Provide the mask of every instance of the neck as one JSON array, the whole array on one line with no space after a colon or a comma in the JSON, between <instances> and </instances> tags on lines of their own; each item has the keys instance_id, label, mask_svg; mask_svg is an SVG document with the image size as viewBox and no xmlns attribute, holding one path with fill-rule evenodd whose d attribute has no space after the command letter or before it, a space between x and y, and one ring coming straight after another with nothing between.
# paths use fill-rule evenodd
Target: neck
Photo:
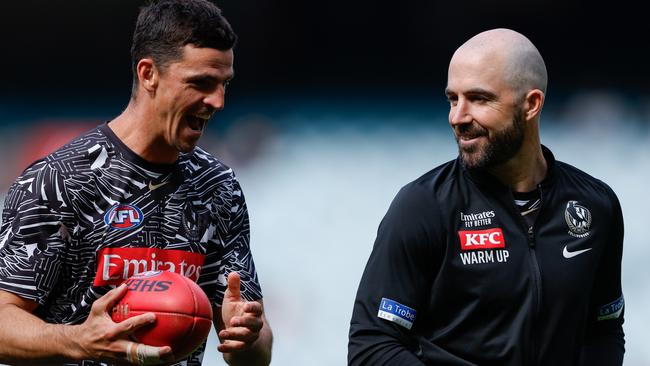
<instances>
[{"instance_id":1,"label":"neck","mask_svg":"<svg viewBox=\"0 0 650 366\"><path fill-rule=\"evenodd\" d=\"M175 162L178 158L178 151L171 149L164 139L163 135L157 126L160 126L153 111L137 102L132 98L125 110L107 125L124 144L135 153L144 159L152 163L163 164L170 164Z\"/></svg>"},{"instance_id":2,"label":"neck","mask_svg":"<svg viewBox=\"0 0 650 366\"><path fill-rule=\"evenodd\" d=\"M503 183L516 192L529 192L534 190L542 181L546 177L547 169L547 163L543 155L539 141L535 144L523 144L521 149L516 156L501 165L488 169L490 173L498 178Z\"/></svg>"}]
</instances>

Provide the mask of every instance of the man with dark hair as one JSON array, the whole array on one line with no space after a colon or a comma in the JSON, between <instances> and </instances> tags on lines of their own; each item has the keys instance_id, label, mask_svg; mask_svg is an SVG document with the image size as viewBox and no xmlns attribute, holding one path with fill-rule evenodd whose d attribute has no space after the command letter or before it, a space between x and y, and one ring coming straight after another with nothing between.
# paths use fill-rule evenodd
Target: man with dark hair
<instances>
[{"instance_id":1,"label":"man with dark hair","mask_svg":"<svg viewBox=\"0 0 650 366\"><path fill-rule=\"evenodd\" d=\"M624 301L621 286L621 264L623 237L623 221L619 201L609 186L574 167L556 160L550 150L540 144L539 123L547 86L547 70L537 48L525 36L508 29L492 29L474 36L454 52L449 66L446 94L450 104L449 121L459 147L459 158L439 166L401 189L380 225L376 241L360 283L350 324L348 361L350 365L622 365L624 351L623 316Z\"/></svg>"},{"instance_id":2,"label":"man with dark hair","mask_svg":"<svg viewBox=\"0 0 650 366\"><path fill-rule=\"evenodd\" d=\"M199 284L213 303L215 325L225 360L231 365L266 365L270 363L272 334L264 314L261 289L250 250L247 207L239 184L232 170L196 145L213 113L223 108L226 85L233 76L233 47L237 38L218 8L206 0L162 0L142 7L136 26L132 50L134 78L132 96L125 110L113 120L86 133L27 168L11 187L7 195L0 234L0 363L29 364L102 365L125 362L146 365L173 361L173 349L140 344L128 338L132 332L157 321L151 312L115 324L110 318L111 309L128 290L123 283L131 275L146 271L167 270L181 273ZM178 365L201 365L206 343L186 359L175 361Z\"/></svg>"}]
</instances>

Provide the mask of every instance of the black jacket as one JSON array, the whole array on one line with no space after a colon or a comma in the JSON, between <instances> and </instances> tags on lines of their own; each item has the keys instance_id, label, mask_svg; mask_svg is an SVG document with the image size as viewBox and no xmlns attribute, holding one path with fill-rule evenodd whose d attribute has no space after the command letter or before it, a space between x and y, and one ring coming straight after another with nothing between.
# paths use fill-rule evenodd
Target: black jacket
<instances>
[{"instance_id":1,"label":"black jacket","mask_svg":"<svg viewBox=\"0 0 650 366\"><path fill-rule=\"evenodd\" d=\"M556 161L550 151L543 147L548 167L547 177L538 187L543 201L533 228L529 230L515 204L511 191L486 172L465 169L458 160L443 164L401 189L379 227L377 238L360 283L351 320L348 361L353 365L621 365L624 351L621 278L623 223L620 205L615 194L606 184L567 164Z\"/></svg>"}]
</instances>

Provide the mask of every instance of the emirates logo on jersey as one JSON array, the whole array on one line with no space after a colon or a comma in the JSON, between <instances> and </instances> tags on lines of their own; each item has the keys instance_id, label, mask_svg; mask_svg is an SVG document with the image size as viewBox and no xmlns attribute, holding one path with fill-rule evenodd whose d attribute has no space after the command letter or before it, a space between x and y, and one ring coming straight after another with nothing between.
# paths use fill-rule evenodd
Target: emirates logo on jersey
<instances>
[{"instance_id":1,"label":"emirates logo on jersey","mask_svg":"<svg viewBox=\"0 0 650 366\"><path fill-rule=\"evenodd\" d=\"M111 207L104 215L104 222L109 226L113 228L125 230L131 229L139 226L142 222L144 217L142 211L136 206L128 204L118 204Z\"/></svg>"},{"instance_id":2,"label":"emirates logo on jersey","mask_svg":"<svg viewBox=\"0 0 650 366\"><path fill-rule=\"evenodd\" d=\"M93 285L97 286L118 285L132 276L152 271L166 271L178 273L196 282L198 281L205 259L205 255L181 250L171 250L155 248L114 248L108 247L100 250L97 254L97 270Z\"/></svg>"},{"instance_id":3,"label":"emirates logo on jersey","mask_svg":"<svg viewBox=\"0 0 650 366\"><path fill-rule=\"evenodd\" d=\"M458 231L459 239L460 237L461 250L465 251L468 250L491 249L496 248L505 248L505 242L502 230L501 228L490 228L492 229L478 230L464 230Z\"/></svg>"}]
</instances>

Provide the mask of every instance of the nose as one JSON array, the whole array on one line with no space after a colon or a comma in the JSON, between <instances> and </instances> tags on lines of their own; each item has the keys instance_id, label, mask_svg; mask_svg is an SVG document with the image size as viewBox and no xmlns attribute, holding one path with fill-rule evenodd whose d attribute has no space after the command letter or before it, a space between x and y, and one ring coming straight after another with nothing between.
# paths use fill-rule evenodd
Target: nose
<instances>
[{"instance_id":1,"label":"nose","mask_svg":"<svg viewBox=\"0 0 650 366\"><path fill-rule=\"evenodd\" d=\"M469 103L463 98L459 98L455 104L450 107L449 116L449 122L452 127L463 124L470 123L472 122L472 117L470 113Z\"/></svg>"},{"instance_id":2,"label":"nose","mask_svg":"<svg viewBox=\"0 0 650 366\"><path fill-rule=\"evenodd\" d=\"M223 109L225 102L225 88L220 84L215 90L208 94L206 94L203 100L204 104L205 104L215 110L218 111Z\"/></svg>"}]
</instances>

